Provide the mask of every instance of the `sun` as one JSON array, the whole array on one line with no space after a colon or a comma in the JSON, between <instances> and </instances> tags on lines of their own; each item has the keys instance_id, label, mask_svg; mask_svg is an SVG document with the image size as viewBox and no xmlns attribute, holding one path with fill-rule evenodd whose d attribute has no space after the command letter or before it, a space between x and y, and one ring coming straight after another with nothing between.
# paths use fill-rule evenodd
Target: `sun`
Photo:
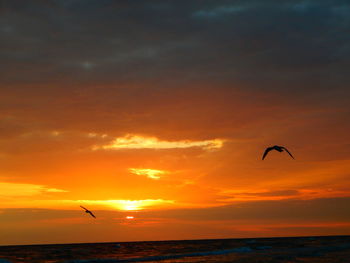
<instances>
[{"instance_id":1,"label":"sun","mask_svg":"<svg viewBox=\"0 0 350 263\"><path fill-rule=\"evenodd\" d=\"M126 216L125 218L129 220L135 219L134 218L134 216Z\"/></svg>"}]
</instances>

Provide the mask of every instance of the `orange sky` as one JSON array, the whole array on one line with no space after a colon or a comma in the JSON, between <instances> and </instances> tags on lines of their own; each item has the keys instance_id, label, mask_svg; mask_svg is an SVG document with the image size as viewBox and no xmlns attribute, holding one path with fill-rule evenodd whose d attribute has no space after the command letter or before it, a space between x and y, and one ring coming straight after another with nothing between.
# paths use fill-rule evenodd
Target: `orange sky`
<instances>
[{"instance_id":1,"label":"orange sky","mask_svg":"<svg viewBox=\"0 0 350 263\"><path fill-rule=\"evenodd\" d=\"M341 5L330 6L322 1L302 7L269 2L267 9L252 1L247 4L233 2L229 4L204 2L200 8L194 4L144 3L135 9L131 1L123 5L116 1L83 3L67 1L18 5L5 0L0 27L2 68L0 90L0 245L15 244L91 242L118 241L282 236L350 234L350 200L349 101L348 82L344 68L349 58L345 53L341 56L334 50L346 50L348 44L341 36L334 42L334 32L340 32L348 21L342 20ZM276 144L285 146L296 156L294 161L285 153L271 152L264 161L260 161L264 148ZM97 219L92 218L80 209L80 204L95 212ZM316 24L324 19L319 10L328 13L329 24ZM254 16L249 25L241 24L257 12L269 16ZM322 43L315 41L317 33L324 32ZM294 28L292 21L308 28ZM276 15L283 11L288 20ZM119 12L115 18L112 9Z\"/></svg>"}]
</instances>

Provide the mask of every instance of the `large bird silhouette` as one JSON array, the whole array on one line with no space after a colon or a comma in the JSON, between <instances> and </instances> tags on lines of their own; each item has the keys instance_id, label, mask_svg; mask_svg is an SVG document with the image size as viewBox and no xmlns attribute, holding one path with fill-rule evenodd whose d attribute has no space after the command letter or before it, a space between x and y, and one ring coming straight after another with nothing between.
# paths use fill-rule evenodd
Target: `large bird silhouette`
<instances>
[{"instance_id":1,"label":"large bird silhouette","mask_svg":"<svg viewBox=\"0 0 350 263\"><path fill-rule=\"evenodd\" d=\"M288 151L288 149L282 146L278 146L277 145L270 147L266 148L266 149L263 155L262 160L264 160L266 156L271 150L275 150L279 152L281 152L285 151L294 159L293 155Z\"/></svg>"},{"instance_id":2,"label":"large bird silhouette","mask_svg":"<svg viewBox=\"0 0 350 263\"><path fill-rule=\"evenodd\" d=\"M91 215L92 217L96 218L94 214L89 210L86 208L82 206L79 206L85 210L85 213L87 213Z\"/></svg>"}]
</instances>

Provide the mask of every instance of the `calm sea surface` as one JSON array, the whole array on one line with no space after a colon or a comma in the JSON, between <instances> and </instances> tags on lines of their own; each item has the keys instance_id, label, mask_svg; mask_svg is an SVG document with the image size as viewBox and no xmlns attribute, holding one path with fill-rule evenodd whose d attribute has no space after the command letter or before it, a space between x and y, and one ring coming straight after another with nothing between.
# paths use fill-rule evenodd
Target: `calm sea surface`
<instances>
[{"instance_id":1,"label":"calm sea surface","mask_svg":"<svg viewBox=\"0 0 350 263\"><path fill-rule=\"evenodd\" d=\"M77 262L81 263L106 262L104 263L115 262L218 262L259 263L268 262L275 263L280 262L335 263L339 262L350 263L350 236L336 236L332 237L313 237L279 238L239 239L204 240L172 241L144 242L106 243L78 244L44 245L16 246L0 246L0 263L5 262L33 262L52 263L61 262L70 263Z\"/></svg>"}]
</instances>

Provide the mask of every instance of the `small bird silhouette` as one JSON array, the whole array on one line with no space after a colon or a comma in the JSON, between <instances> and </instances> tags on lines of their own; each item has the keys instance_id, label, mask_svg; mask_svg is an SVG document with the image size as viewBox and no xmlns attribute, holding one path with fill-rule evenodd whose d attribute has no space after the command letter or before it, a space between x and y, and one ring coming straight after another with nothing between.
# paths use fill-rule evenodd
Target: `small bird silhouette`
<instances>
[{"instance_id":1,"label":"small bird silhouette","mask_svg":"<svg viewBox=\"0 0 350 263\"><path fill-rule=\"evenodd\" d=\"M86 208L82 206L79 206L85 210L85 213L87 213L91 215L92 217L96 218L94 214L89 210Z\"/></svg>"},{"instance_id":2,"label":"small bird silhouette","mask_svg":"<svg viewBox=\"0 0 350 263\"><path fill-rule=\"evenodd\" d=\"M293 155L288 151L288 149L282 146L278 146L277 145L270 147L266 148L266 149L263 155L262 160L264 160L266 156L271 150L275 150L279 152L283 152L284 150L294 159Z\"/></svg>"}]
</instances>

